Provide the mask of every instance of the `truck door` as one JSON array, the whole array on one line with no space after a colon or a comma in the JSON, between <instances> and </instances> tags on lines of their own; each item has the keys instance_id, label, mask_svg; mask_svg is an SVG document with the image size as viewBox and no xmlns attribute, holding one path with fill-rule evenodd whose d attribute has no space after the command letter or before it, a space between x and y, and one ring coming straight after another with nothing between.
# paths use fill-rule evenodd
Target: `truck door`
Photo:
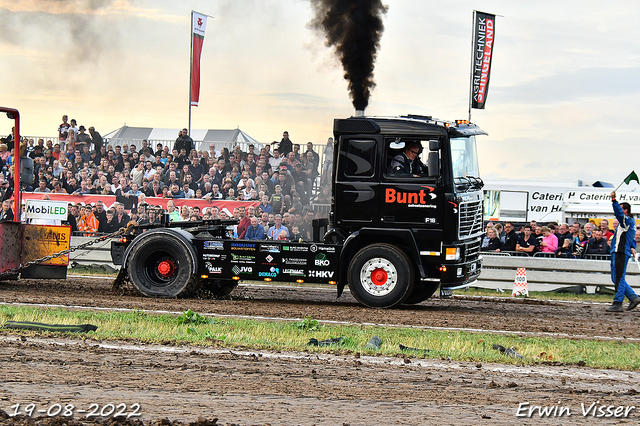
<instances>
[{"instance_id":1,"label":"truck door","mask_svg":"<svg viewBox=\"0 0 640 426\"><path fill-rule=\"evenodd\" d=\"M408 227L415 226L424 229L442 229L443 223L444 188L439 184L441 173L439 163L437 171L430 172L425 169L421 170L414 167L410 172L406 170L398 170L398 163L406 162L405 149L411 149L418 153L418 157L425 166L428 164L429 140L405 140L401 138L394 138L385 140L385 145L387 164L381 184L381 196L379 200L379 209L380 219L385 227Z\"/></svg>"},{"instance_id":2,"label":"truck door","mask_svg":"<svg viewBox=\"0 0 640 426\"><path fill-rule=\"evenodd\" d=\"M340 149L338 153L335 183L333 212L335 216L336 224L348 227L352 224L354 229L364 226L373 226L379 223L378 201L379 197L379 155L382 151L382 137L378 136L368 135L366 136L342 136L338 145Z\"/></svg>"}]
</instances>

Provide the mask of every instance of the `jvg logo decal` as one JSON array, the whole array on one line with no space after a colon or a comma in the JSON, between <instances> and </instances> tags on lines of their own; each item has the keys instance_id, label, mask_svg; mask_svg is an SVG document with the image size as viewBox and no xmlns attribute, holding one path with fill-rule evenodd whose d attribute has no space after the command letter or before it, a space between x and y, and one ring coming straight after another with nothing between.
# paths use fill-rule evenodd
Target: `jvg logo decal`
<instances>
[{"instance_id":1,"label":"jvg logo decal","mask_svg":"<svg viewBox=\"0 0 640 426\"><path fill-rule=\"evenodd\" d=\"M236 265L234 265L233 269L232 267L232 272L237 275L242 274L251 274L253 271L252 267L248 266L244 266L240 267Z\"/></svg>"},{"instance_id":2,"label":"jvg logo decal","mask_svg":"<svg viewBox=\"0 0 640 426\"><path fill-rule=\"evenodd\" d=\"M386 188L385 193L385 203L394 204L392 203L407 204L412 207L429 207L434 208L437 206L427 204L427 195L431 201L438 196L432 192L435 188L427 186L423 186L421 187L426 188L430 191L428 192L423 189L418 192L412 191L400 191L393 188Z\"/></svg>"}]
</instances>

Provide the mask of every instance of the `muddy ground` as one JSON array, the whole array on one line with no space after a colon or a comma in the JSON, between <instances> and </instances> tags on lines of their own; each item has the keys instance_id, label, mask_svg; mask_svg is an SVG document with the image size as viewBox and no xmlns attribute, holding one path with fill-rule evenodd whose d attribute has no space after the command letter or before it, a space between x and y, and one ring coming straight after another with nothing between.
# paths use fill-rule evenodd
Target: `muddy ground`
<instances>
[{"instance_id":1,"label":"muddy ground","mask_svg":"<svg viewBox=\"0 0 640 426\"><path fill-rule=\"evenodd\" d=\"M628 416L605 421L636 425L640 416L640 381L637 373L572 366L521 367L428 360L343 356L245 352L223 348L203 349L133 344L129 342L107 342L22 338L5 333L0 336L0 409L12 414L14 404L34 403L44 411L56 404L74 404L77 419L83 416L76 410L89 409L90 405L126 404L126 413L133 411L132 404L140 404L141 419L151 424L156 419L187 422L218 419L217 424L264 425L300 425L451 424L455 425L496 424L555 424L561 419L549 417L516 418L521 402L548 408L565 407L563 424L586 424L599 420L581 412L594 404L639 407L627 410ZM605 305L573 303L478 299L430 300L419 305L391 310L373 310L359 307L347 293L337 300L333 291L289 288L238 287L230 300L191 299L169 300L141 298L130 291L114 295L109 281L98 278L74 278L63 280L40 281L30 280L0 282L0 303L38 303L177 311L189 309L203 313L298 318L310 315L317 319L386 324L471 328L565 334L579 338L608 337L620 340L640 338L639 313L604 314ZM18 424L13 420L3 420L0 412L0 424Z\"/></svg>"}]
</instances>

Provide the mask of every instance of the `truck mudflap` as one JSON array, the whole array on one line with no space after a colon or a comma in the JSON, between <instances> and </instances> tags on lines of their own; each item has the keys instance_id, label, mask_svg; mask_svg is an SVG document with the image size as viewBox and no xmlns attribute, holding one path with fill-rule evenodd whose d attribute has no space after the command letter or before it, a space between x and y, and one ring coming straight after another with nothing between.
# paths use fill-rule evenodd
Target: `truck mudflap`
<instances>
[{"instance_id":1,"label":"truck mudflap","mask_svg":"<svg viewBox=\"0 0 640 426\"><path fill-rule=\"evenodd\" d=\"M476 282L480 274L482 265L482 257L462 263L444 264L442 265L441 276L441 287L440 291L441 297L450 297L454 289L455 290L469 287Z\"/></svg>"}]
</instances>

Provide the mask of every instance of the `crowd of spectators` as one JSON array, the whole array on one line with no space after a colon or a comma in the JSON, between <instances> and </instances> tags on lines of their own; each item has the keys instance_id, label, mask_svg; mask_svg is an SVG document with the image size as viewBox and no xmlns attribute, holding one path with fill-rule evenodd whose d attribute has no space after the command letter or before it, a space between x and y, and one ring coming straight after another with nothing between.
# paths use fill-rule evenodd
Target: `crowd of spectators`
<instances>
[{"instance_id":1,"label":"crowd of spectators","mask_svg":"<svg viewBox=\"0 0 640 426\"><path fill-rule=\"evenodd\" d=\"M234 208L232 212L225 208L221 209L215 205L201 209L197 206L190 208L186 206L177 207L173 201L169 199L166 210L141 202L136 208L129 211L125 210L123 203L116 203L110 208L106 208L102 201L98 201L93 205L71 204L69 210L68 222L73 231L81 232L86 236L91 236L97 233L113 233L133 221L141 225L160 224L161 215L167 213L170 221L192 221L214 219L235 219L239 222L229 232L230 237L235 238L260 240L265 239L274 239L296 241L312 241L313 235L312 221L318 217L312 210L308 210L304 213L270 213L258 207L240 205Z\"/></svg>"},{"instance_id":2,"label":"crowd of spectators","mask_svg":"<svg viewBox=\"0 0 640 426\"><path fill-rule=\"evenodd\" d=\"M608 255L610 251L610 243L614 230L618 227L618 222L615 218L612 223L613 230L609 228L609 223L608 219L602 219L599 225L591 222L582 225L577 221L571 225L564 223L559 225L555 223L550 223L542 226L534 221L521 227L517 231L512 222L505 222L504 227L499 222L487 222L485 230L485 234L482 239L481 250L485 252L520 252L532 256L537 253L546 253L557 257L575 259L581 259L589 255ZM640 229L636 233L636 241L640 242Z\"/></svg>"},{"instance_id":3,"label":"crowd of spectators","mask_svg":"<svg viewBox=\"0 0 640 426\"><path fill-rule=\"evenodd\" d=\"M120 224L124 215L136 221L158 220L161 212L145 201L147 197L158 197L171 200L176 199L251 201L261 203L254 211L242 217L250 222L254 216L259 223L249 235L253 238L261 234L257 230L262 225L265 237L280 218L286 230L286 239L292 234L304 239L309 237L307 218L313 216L312 201L324 204L330 203L330 180L325 177L332 172L320 163L320 156L314 149L313 142L308 142L304 151L290 140L288 132L284 131L282 140L259 148L251 144L245 153L238 144L231 150L224 148L217 150L214 144L209 144L208 149L198 151L186 128L181 131L172 147L158 143L154 148L144 139L140 150L134 145L111 145L91 126L87 133L85 127L64 116L58 131L58 142L28 139L21 140L21 156L33 160L33 180L22 184L22 191L46 194L115 195L117 201L108 212L102 202L85 209L80 205L74 205L71 210L75 219L74 230L85 232L108 232L114 219ZM14 189L14 162L13 135L8 135L0 146L0 201L11 199ZM197 207L182 206L179 211L174 206L167 209L171 220L192 220L233 216L240 219L241 212L220 211L215 205L202 211ZM321 172L325 183L325 187L318 187ZM331 137L327 146L333 147ZM244 231L237 235L244 238ZM242 231L248 226L240 226Z\"/></svg>"}]
</instances>

